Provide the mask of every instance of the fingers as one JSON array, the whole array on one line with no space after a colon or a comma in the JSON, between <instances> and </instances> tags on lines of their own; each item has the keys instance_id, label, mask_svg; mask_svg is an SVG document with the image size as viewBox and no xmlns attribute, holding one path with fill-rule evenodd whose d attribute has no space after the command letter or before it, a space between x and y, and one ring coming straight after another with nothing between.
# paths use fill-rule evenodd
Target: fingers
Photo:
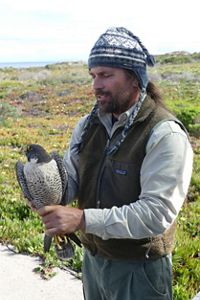
<instances>
[{"instance_id":1,"label":"fingers","mask_svg":"<svg viewBox=\"0 0 200 300\"><path fill-rule=\"evenodd\" d=\"M63 217L63 212L62 214L63 207L59 205L55 205L57 206L46 206L41 208L37 210L38 213L41 217L44 224L45 225L46 233L47 234L51 236L58 234L65 234L64 222Z\"/></svg>"},{"instance_id":2,"label":"fingers","mask_svg":"<svg viewBox=\"0 0 200 300\"><path fill-rule=\"evenodd\" d=\"M49 228L48 230L47 227L45 231L46 235L47 235L51 237L55 236L56 235L63 235L64 233L57 228L53 227L54 228Z\"/></svg>"},{"instance_id":3,"label":"fingers","mask_svg":"<svg viewBox=\"0 0 200 300\"><path fill-rule=\"evenodd\" d=\"M49 225L55 223L55 220L57 220L57 217L55 213L56 208L53 206L46 206L44 207L43 207L37 210L38 214L41 216L42 220L46 227L51 226Z\"/></svg>"},{"instance_id":4,"label":"fingers","mask_svg":"<svg viewBox=\"0 0 200 300\"><path fill-rule=\"evenodd\" d=\"M38 214L42 217L43 217L49 214L54 212L58 207L58 205L54 206L54 205L50 206L45 206L37 210Z\"/></svg>"},{"instance_id":5,"label":"fingers","mask_svg":"<svg viewBox=\"0 0 200 300\"><path fill-rule=\"evenodd\" d=\"M84 216L83 211L77 208L71 208L64 206L66 207L59 205L56 205L52 206L46 206L41 208L37 210L38 213L41 217L46 229L46 233L50 235L61 234L68 234L76 231L80 229L83 230L85 226Z\"/></svg>"}]
</instances>

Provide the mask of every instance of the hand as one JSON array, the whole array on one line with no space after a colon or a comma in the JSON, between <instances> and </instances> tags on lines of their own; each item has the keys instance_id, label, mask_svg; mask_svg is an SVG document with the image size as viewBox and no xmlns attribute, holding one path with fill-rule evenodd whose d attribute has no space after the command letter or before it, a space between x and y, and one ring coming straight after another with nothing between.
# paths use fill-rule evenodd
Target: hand
<instances>
[{"instance_id":1,"label":"hand","mask_svg":"<svg viewBox=\"0 0 200 300\"><path fill-rule=\"evenodd\" d=\"M37 211L42 218L42 220L46 228L46 234L53 236L54 235L60 235L69 234L74 232L80 229L80 230L84 230L85 226L84 214L83 210L81 210L77 208L73 208L65 206L57 205L53 205L51 206L47 206L43 207L38 210Z\"/></svg>"}]
</instances>

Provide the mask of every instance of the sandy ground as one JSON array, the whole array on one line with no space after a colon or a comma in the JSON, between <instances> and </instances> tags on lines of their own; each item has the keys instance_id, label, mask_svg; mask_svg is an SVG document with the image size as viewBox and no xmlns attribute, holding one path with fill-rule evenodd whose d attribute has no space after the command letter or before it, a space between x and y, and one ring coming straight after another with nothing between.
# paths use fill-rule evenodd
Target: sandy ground
<instances>
[{"instance_id":1,"label":"sandy ground","mask_svg":"<svg viewBox=\"0 0 200 300\"><path fill-rule=\"evenodd\" d=\"M193 300L200 300L200 292L192 299Z\"/></svg>"},{"instance_id":2,"label":"sandy ground","mask_svg":"<svg viewBox=\"0 0 200 300\"><path fill-rule=\"evenodd\" d=\"M0 245L0 300L9 300L13 299L18 300L83 300L82 287L81 281L68 272L59 269L55 269L56 275L49 280L45 280L41 278L39 274L33 272L33 269L38 266L39 266L40 262L38 258L34 258L29 256L19 254L15 254L14 252L9 250L6 246Z\"/></svg>"},{"instance_id":3,"label":"sandy ground","mask_svg":"<svg viewBox=\"0 0 200 300\"><path fill-rule=\"evenodd\" d=\"M73 276L70 272L61 270L56 268L55 270L56 274L55 276L48 280L42 279L39 274L33 272L33 269L40 265L40 260L37 258L19 254L15 254L14 252L9 250L7 247L0 244L0 300L72 300L83 300L82 285L81 280L80 280ZM200 300L200 292L192 299L193 300Z\"/></svg>"}]
</instances>

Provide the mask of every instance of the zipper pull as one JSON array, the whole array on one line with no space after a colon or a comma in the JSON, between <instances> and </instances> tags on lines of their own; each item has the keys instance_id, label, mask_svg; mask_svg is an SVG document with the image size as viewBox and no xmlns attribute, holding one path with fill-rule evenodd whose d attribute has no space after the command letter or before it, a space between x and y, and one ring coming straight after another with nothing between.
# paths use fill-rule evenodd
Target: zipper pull
<instances>
[{"instance_id":1,"label":"zipper pull","mask_svg":"<svg viewBox=\"0 0 200 300\"><path fill-rule=\"evenodd\" d=\"M107 154L109 150L110 139L108 139L105 147L104 150L105 155L107 155Z\"/></svg>"}]
</instances>

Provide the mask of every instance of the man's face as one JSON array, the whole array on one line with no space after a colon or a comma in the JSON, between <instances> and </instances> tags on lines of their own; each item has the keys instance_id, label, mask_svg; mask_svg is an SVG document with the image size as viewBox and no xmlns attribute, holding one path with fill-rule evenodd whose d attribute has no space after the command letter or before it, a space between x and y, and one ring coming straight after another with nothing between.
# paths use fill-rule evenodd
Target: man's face
<instances>
[{"instance_id":1,"label":"man's face","mask_svg":"<svg viewBox=\"0 0 200 300\"><path fill-rule=\"evenodd\" d=\"M98 104L101 111L107 113L112 113L116 115L119 115L127 110L138 100L139 94L138 84L137 80L133 77L128 76L126 71L122 69L118 68L104 67L95 67L90 69L90 74L93 80L93 87Z\"/></svg>"}]
</instances>

